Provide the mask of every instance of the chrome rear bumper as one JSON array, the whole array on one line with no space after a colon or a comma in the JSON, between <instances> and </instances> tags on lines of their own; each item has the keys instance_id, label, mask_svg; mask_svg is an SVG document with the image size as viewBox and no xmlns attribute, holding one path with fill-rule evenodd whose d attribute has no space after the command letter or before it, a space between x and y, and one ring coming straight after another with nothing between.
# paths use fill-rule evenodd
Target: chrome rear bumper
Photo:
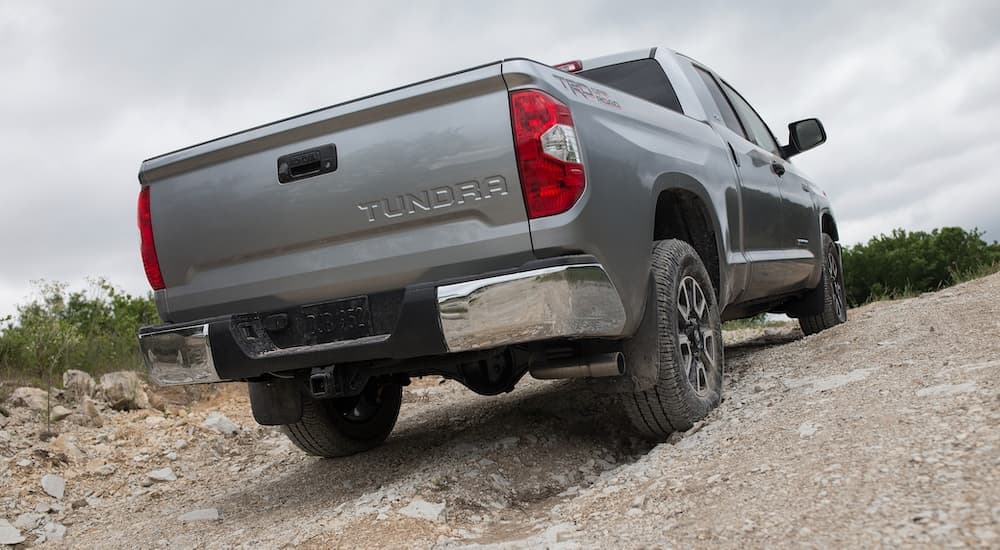
<instances>
[{"instance_id":1,"label":"chrome rear bumper","mask_svg":"<svg viewBox=\"0 0 1000 550\"><path fill-rule=\"evenodd\" d=\"M500 347L505 345L559 338L621 337L627 317L621 299L604 268L599 263L563 263L454 283L408 287L398 317L391 325L388 333L312 345L286 345L279 348L275 342L283 328L265 328L261 320L270 314L242 314L191 323L143 328L139 335L140 348L152 382L161 385L199 384L251 378L270 373L352 362L389 359L397 360ZM287 315L289 325L298 321L293 309Z\"/></svg>"},{"instance_id":2,"label":"chrome rear bumper","mask_svg":"<svg viewBox=\"0 0 1000 550\"><path fill-rule=\"evenodd\" d=\"M209 324L200 324L177 328L173 328L139 335L139 343L141 352L152 382L159 385L178 385L220 382L221 380L216 370L209 340Z\"/></svg>"},{"instance_id":3,"label":"chrome rear bumper","mask_svg":"<svg viewBox=\"0 0 1000 550\"><path fill-rule=\"evenodd\" d=\"M437 287L437 296L441 327L448 350L452 352L491 348L509 344L557 338L611 337L621 335L626 321L626 313L620 297L601 264L569 264L513 273Z\"/></svg>"}]
</instances>

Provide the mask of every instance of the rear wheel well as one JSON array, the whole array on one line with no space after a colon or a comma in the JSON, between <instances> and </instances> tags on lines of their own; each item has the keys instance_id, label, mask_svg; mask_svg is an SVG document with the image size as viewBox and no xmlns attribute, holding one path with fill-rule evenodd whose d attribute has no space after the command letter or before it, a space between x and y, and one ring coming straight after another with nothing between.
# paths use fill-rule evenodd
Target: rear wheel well
<instances>
[{"instance_id":1,"label":"rear wheel well","mask_svg":"<svg viewBox=\"0 0 1000 550\"><path fill-rule=\"evenodd\" d=\"M715 230L703 201L692 192L680 189L670 189L660 193L657 199L654 221L653 240L676 239L687 242L696 252L707 270L718 298L721 292L720 281L720 265Z\"/></svg>"}]
</instances>

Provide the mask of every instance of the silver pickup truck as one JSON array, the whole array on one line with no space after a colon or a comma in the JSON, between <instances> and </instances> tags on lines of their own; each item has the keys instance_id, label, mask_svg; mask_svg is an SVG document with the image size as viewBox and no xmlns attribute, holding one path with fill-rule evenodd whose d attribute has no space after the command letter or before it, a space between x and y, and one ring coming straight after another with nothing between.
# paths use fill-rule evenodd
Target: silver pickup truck
<instances>
[{"instance_id":1,"label":"silver pickup truck","mask_svg":"<svg viewBox=\"0 0 1000 550\"><path fill-rule=\"evenodd\" d=\"M844 322L846 315L837 227L827 199L789 160L826 140L824 128L816 118L789 123L789 143L782 146L744 97L710 69L672 50L652 48L552 67L526 59L503 60L267 124L147 160L141 165L138 215L143 262L163 324L141 329L138 340L152 379L158 385L247 380L254 417L262 424L283 426L290 439L309 454L341 456L369 449L385 440L398 417L403 386L414 376L443 375L484 396L510 391L527 372L538 379L588 378L617 393L639 433L655 440L688 428L720 403L724 368L720 322L770 311L796 316L807 335Z\"/></svg>"}]
</instances>

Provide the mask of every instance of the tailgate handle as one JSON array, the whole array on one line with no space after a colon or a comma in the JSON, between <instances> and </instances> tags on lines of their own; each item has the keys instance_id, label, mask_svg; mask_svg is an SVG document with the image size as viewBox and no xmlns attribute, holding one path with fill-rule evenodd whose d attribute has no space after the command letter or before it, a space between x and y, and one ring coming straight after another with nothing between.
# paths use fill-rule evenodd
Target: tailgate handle
<instances>
[{"instance_id":1,"label":"tailgate handle","mask_svg":"<svg viewBox=\"0 0 1000 550\"><path fill-rule=\"evenodd\" d=\"M277 159L277 170L279 182L283 184L335 171L338 165L337 158L337 152L335 144L328 144L319 147L284 155Z\"/></svg>"}]
</instances>

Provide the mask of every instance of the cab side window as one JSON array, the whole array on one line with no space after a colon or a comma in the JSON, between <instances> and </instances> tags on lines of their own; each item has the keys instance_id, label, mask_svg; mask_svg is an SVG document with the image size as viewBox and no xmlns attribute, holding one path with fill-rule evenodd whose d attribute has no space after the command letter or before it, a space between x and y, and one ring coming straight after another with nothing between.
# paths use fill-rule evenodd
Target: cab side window
<instances>
[{"instance_id":1,"label":"cab side window","mask_svg":"<svg viewBox=\"0 0 1000 550\"><path fill-rule=\"evenodd\" d=\"M679 100L673 87L659 63L652 59L644 59L582 71L579 75L594 81L623 91L680 113L683 113Z\"/></svg>"},{"instance_id":2,"label":"cab side window","mask_svg":"<svg viewBox=\"0 0 1000 550\"><path fill-rule=\"evenodd\" d=\"M771 152L776 155L780 156L780 149L768 127L750 105L731 87L723 81L722 85L726 94L747 130L750 139L762 148Z\"/></svg>"},{"instance_id":3,"label":"cab side window","mask_svg":"<svg viewBox=\"0 0 1000 550\"><path fill-rule=\"evenodd\" d=\"M721 114L724 124L731 130L737 134L749 139L736 114L719 85L711 74L695 64L694 68L704 82Z\"/></svg>"}]
</instances>

